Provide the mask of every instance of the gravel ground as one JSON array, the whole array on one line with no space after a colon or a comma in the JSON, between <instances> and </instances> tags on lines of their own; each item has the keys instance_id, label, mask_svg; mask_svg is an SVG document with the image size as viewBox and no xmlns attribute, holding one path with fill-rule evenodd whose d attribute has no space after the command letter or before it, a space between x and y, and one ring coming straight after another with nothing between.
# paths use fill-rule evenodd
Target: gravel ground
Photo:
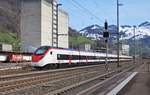
<instances>
[{"instance_id":1,"label":"gravel ground","mask_svg":"<svg viewBox=\"0 0 150 95\"><path fill-rule=\"evenodd\" d=\"M30 88L23 89L13 93L5 94L6 95L43 95L43 93L47 93L48 92L53 90L49 88L55 88L56 86L57 89L57 86L60 87L60 85L64 85L66 83L61 82L55 83L50 83L52 82L48 83L47 84L43 86L44 85L37 85ZM66 84L71 84L77 82L78 82L85 79L86 77L90 77L89 78L94 76L95 75L91 76L86 76L77 78L76 76L77 79L69 80L69 81L67 80L68 83ZM116 68L116 64L109 64L109 69L110 71ZM100 70L105 71L105 67L104 69L105 65L102 70L102 68L101 68L98 70L102 71ZM13 64L13 66L17 66L15 65ZM0 93L0 95L4 95L2 94ZM68 82L70 81L71 83ZM54 85L55 87L53 87ZM11 68L11 65L10 66Z\"/></svg>"},{"instance_id":2,"label":"gravel ground","mask_svg":"<svg viewBox=\"0 0 150 95\"><path fill-rule=\"evenodd\" d=\"M144 64L142 65L134 71L137 71L138 73L138 74L124 89L118 94L121 95L150 95L150 72L148 70L148 65L146 64Z\"/></svg>"}]
</instances>

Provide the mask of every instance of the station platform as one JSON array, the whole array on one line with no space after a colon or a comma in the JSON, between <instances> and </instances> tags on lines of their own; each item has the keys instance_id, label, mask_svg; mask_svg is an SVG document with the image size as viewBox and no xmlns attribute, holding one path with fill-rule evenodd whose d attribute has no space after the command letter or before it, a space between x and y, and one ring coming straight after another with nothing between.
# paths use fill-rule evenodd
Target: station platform
<instances>
[{"instance_id":1,"label":"station platform","mask_svg":"<svg viewBox=\"0 0 150 95\"><path fill-rule=\"evenodd\" d=\"M135 72L139 72L138 73L124 88L117 94L120 95L150 95L150 67L149 69L150 65L150 64L144 63L146 64L143 64L139 67L135 69Z\"/></svg>"}]
</instances>

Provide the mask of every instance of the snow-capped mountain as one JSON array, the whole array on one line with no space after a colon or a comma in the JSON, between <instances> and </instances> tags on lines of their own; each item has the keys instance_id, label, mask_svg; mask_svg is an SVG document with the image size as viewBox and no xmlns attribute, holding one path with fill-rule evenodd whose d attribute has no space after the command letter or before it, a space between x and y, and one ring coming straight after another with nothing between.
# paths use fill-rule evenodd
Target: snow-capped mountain
<instances>
[{"instance_id":1,"label":"snow-capped mountain","mask_svg":"<svg viewBox=\"0 0 150 95\"><path fill-rule=\"evenodd\" d=\"M132 26L128 27L130 26L124 27L126 26L121 26L120 29L119 29L122 35L122 37L121 35L122 39L129 39L134 38L134 30L135 32L135 38L137 39L141 39L146 37L150 37L150 22L145 22L139 25L140 26L134 27L133 26L131 27Z\"/></svg>"},{"instance_id":2,"label":"snow-capped mountain","mask_svg":"<svg viewBox=\"0 0 150 95\"><path fill-rule=\"evenodd\" d=\"M92 39L93 40L100 39L104 36L102 36L103 31L103 27L102 27L98 25L92 25L90 26L83 28L85 29L80 30L80 33L85 36Z\"/></svg>"},{"instance_id":3,"label":"snow-capped mountain","mask_svg":"<svg viewBox=\"0 0 150 95\"><path fill-rule=\"evenodd\" d=\"M149 37L150 37L150 22L147 21L142 23L141 24L136 27L135 27L128 25L124 25L120 27L119 28L120 35L122 39L130 40L130 39L134 38L134 29L135 31L135 38L138 39L143 39ZM104 30L103 26L96 25L93 25L86 27L78 32L82 33L81 34L87 37L92 39L93 40L101 40L103 37L103 30ZM112 39L116 38L117 30L117 26L115 25L109 25L108 29L110 33L110 39Z\"/></svg>"},{"instance_id":4,"label":"snow-capped mountain","mask_svg":"<svg viewBox=\"0 0 150 95\"><path fill-rule=\"evenodd\" d=\"M128 25L123 25L119 27L120 40L125 44L127 44L131 47L130 49L130 53L133 54L134 54L134 50L136 49L136 51L137 55L139 51L139 47L142 51L142 56L149 56L150 58L150 52L149 54L150 50L150 22L146 21L147 22L144 22L135 27ZM93 25L86 27L79 31L82 35L87 37L96 42L97 42L98 40L99 44L103 45L104 44L104 40L103 35L104 27L102 26L96 25ZM117 26L115 25L109 25L108 28L109 34L110 32L109 43L109 47L111 48L115 48L115 43L117 42L116 37L117 39ZM136 42L134 42L134 41L134 36L136 40ZM136 46L134 46L135 44L133 43L136 43ZM134 35L134 31L135 29L135 33Z\"/></svg>"},{"instance_id":5,"label":"snow-capped mountain","mask_svg":"<svg viewBox=\"0 0 150 95\"><path fill-rule=\"evenodd\" d=\"M139 27L144 27L150 29L150 22L146 21L146 22L140 24Z\"/></svg>"},{"instance_id":6,"label":"snow-capped mountain","mask_svg":"<svg viewBox=\"0 0 150 95\"><path fill-rule=\"evenodd\" d=\"M150 29L148 29L144 27L136 27L135 30L135 38L138 39L143 38L149 36L150 36ZM120 27L121 33L123 34L122 37L124 39L130 39L134 37L134 27L122 29L122 27Z\"/></svg>"}]
</instances>

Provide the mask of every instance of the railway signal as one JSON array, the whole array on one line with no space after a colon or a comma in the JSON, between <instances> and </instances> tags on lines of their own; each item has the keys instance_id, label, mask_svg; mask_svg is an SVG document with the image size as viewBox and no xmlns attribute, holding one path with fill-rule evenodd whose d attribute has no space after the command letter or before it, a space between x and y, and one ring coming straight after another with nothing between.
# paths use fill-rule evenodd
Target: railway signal
<instances>
[{"instance_id":1,"label":"railway signal","mask_svg":"<svg viewBox=\"0 0 150 95\"><path fill-rule=\"evenodd\" d=\"M108 70L108 41L109 35L108 28L108 24L106 20L104 24L104 29L103 36L105 39L106 51L105 66L106 70Z\"/></svg>"},{"instance_id":2,"label":"railway signal","mask_svg":"<svg viewBox=\"0 0 150 95\"><path fill-rule=\"evenodd\" d=\"M103 37L105 38L109 38L108 25L108 24L106 20L104 24L104 28Z\"/></svg>"}]
</instances>

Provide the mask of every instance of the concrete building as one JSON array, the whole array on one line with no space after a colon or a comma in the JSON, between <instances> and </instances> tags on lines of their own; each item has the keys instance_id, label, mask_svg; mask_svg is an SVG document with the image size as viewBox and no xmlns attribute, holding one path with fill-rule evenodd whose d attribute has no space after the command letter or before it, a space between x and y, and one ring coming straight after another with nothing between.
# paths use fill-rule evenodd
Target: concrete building
<instances>
[{"instance_id":1,"label":"concrete building","mask_svg":"<svg viewBox=\"0 0 150 95\"><path fill-rule=\"evenodd\" d=\"M79 45L79 50L84 51L90 51L91 49L91 44L81 44L83 45Z\"/></svg>"},{"instance_id":2,"label":"concrete building","mask_svg":"<svg viewBox=\"0 0 150 95\"><path fill-rule=\"evenodd\" d=\"M129 45L127 45L123 44L122 47L122 55L129 55Z\"/></svg>"},{"instance_id":3,"label":"concrete building","mask_svg":"<svg viewBox=\"0 0 150 95\"><path fill-rule=\"evenodd\" d=\"M59 47L68 48L68 14L65 12L61 10L58 10L57 12L58 7L57 5L57 1L53 0L22 0L21 5L21 50L23 51L30 52L34 50L40 46L47 45L57 47L58 44L58 48ZM57 42L58 39L58 43Z\"/></svg>"},{"instance_id":4,"label":"concrete building","mask_svg":"<svg viewBox=\"0 0 150 95\"><path fill-rule=\"evenodd\" d=\"M12 45L10 44L0 43L0 51L12 51Z\"/></svg>"}]
</instances>

